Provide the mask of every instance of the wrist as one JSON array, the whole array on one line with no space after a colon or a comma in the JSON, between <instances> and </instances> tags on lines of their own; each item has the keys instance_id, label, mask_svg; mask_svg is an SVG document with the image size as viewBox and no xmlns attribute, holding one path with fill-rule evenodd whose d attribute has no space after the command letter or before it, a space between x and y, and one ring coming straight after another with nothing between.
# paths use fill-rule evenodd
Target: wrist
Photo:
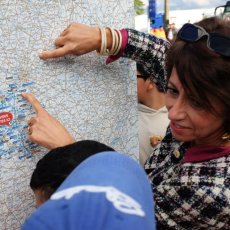
<instances>
[{"instance_id":1,"label":"wrist","mask_svg":"<svg viewBox=\"0 0 230 230\"><path fill-rule=\"evenodd\" d=\"M120 31L115 29L110 28L112 27L100 28L99 26L100 36L100 48L96 50L99 55L112 55L116 56L119 52L121 48L122 44L122 35Z\"/></svg>"},{"instance_id":2,"label":"wrist","mask_svg":"<svg viewBox=\"0 0 230 230\"><path fill-rule=\"evenodd\" d=\"M111 50L112 46L112 37L111 30L108 28L104 29L106 30L107 46L106 48L109 50Z\"/></svg>"},{"instance_id":3,"label":"wrist","mask_svg":"<svg viewBox=\"0 0 230 230\"><path fill-rule=\"evenodd\" d=\"M76 141L71 135L67 138L66 139L62 144L62 146L64 146L72 144L76 142Z\"/></svg>"},{"instance_id":4,"label":"wrist","mask_svg":"<svg viewBox=\"0 0 230 230\"><path fill-rule=\"evenodd\" d=\"M46 147L50 150L61 147L69 145L74 143L77 141L71 136L68 137L64 139L58 143L57 144L56 139L53 143L49 143L51 144Z\"/></svg>"},{"instance_id":5,"label":"wrist","mask_svg":"<svg viewBox=\"0 0 230 230\"><path fill-rule=\"evenodd\" d=\"M99 27L95 27L93 28L94 30L95 37L94 42L95 42L94 46L94 50L99 50L101 46L101 35L100 28Z\"/></svg>"}]
</instances>

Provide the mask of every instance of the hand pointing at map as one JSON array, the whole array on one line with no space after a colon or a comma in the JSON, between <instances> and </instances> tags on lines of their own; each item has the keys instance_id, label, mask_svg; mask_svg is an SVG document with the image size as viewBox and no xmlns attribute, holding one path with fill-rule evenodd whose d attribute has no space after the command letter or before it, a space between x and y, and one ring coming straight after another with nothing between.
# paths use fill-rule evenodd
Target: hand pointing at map
<instances>
[{"instance_id":1,"label":"hand pointing at map","mask_svg":"<svg viewBox=\"0 0 230 230\"><path fill-rule=\"evenodd\" d=\"M57 49L49 51L45 51L38 56L42 59L56 58L69 54L73 54L78 56L96 50L100 48L101 40L100 29L95 27L92 27L87 25L76 23L71 23L60 35L56 40L55 42L56 48ZM110 39L108 35L107 36L107 44L110 45Z\"/></svg>"},{"instance_id":2,"label":"hand pointing at map","mask_svg":"<svg viewBox=\"0 0 230 230\"><path fill-rule=\"evenodd\" d=\"M42 106L39 102L32 94L26 93L22 93L22 96L31 104L34 109L36 113L36 117L31 118L28 122L28 130L29 138L31 142L36 143L49 149L52 149L58 147L64 146L75 142L74 138L73 138L62 124L55 118L48 113Z\"/></svg>"}]
</instances>

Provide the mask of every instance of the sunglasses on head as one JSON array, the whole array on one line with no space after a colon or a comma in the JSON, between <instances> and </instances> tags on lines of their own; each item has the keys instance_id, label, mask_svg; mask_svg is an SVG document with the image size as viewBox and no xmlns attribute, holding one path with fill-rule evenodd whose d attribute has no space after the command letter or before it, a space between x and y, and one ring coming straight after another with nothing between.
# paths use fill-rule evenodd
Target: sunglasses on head
<instances>
[{"instance_id":1,"label":"sunglasses on head","mask_svg":"<svg viewBox=\"0 0 230 230\"><path fill-rule=\"evenodd\" d=\"M226 57L230 57L230 37L225 36L218 33L209 33L203 28L197 25L187 23L183 25L183 26L179 31L177 35L180 39L189 42L195 42L201 39L202 37L207 36L207 47L212 50L221 55Z\"/></svg>"}]
</instances>

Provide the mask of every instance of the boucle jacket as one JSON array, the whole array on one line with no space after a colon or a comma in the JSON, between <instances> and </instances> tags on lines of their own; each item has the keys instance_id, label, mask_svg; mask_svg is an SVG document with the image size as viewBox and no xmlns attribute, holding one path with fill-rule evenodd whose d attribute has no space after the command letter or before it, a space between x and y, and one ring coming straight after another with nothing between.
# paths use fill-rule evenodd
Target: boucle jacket
<instances>
[{"instance_id":1,"label":"boucle jacket","mask_svg":"<svg viewBox=\"0 0 230 230\"><path fill-rule=\"evenodd\" d=\"M148 173L153 188L157 225L157 229L167 230L168 229L188 230L209 229L209 230L220 229L230 229L230 151L224 156L217 158L195 163L188 162L183 164L183 157L190 143L183 143L176 141L173 137L169 127L164 139L159 146L152 154L150 158L145 165L146 172ZM127 57L144 64L145 68L153 74L155 82L163 88L165 85L165 78L166 74L165 67L165 53L169 47L169 43L156 37L135 31L127 28L128 34L128 39L126 47L122 56Z\"/></svg>"}]
</instances>

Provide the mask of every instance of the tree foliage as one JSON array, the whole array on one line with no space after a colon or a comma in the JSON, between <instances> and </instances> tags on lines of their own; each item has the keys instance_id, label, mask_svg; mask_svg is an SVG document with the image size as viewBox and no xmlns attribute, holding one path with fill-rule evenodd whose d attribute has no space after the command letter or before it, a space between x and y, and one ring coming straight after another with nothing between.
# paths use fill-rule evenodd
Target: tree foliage
<instances>
[{"instance_id":1,"label":"tree foliage","mask_svg":"<svg viewBox=\"0 0 230 230\"><path fill-rule=\"evenodd\" d=\"M136 15L140 15L144 13L145 11L145 7L144 3L140 0L134 0L134 7Z\"/></svg>"}]
</instances>

